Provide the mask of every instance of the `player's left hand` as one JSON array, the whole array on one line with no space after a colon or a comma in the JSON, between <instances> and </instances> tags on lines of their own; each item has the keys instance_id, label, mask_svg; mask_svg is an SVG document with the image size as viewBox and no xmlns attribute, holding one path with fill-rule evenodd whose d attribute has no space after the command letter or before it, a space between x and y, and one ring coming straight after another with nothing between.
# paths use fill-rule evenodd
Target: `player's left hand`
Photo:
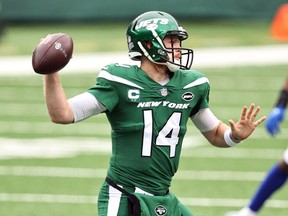
<instances>
[{"instance_id":1,"label":"player's left hand","mask_svg":"<svg viewBox=\"0 0 288 216\"><path fill-rule=\"evenodd\" d=\"M245 106L243 107L242 112L240 118L236 124L233 120L229 120L229 123L231 127L232 135L235 138L239 140L243 140L250 136L257 126L264 122L266 118L266 116L261 117L260 119L255 121L255 119L257 116L260 110L260 108L258 105L255 110L255 104L252 103L248 109L247 106Z\"/></svg>"}]
</instances>

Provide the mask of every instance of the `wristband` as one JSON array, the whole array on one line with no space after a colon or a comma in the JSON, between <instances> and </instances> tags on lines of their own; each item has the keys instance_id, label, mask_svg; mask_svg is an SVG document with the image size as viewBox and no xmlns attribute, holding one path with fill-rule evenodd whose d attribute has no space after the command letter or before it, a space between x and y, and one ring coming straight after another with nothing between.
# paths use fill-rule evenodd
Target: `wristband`
<instances>
[{"instance_id":1,"label":"wristband","mask_svg":"<svg viewBox=\"0 0 288 216\"><path fill-rule=\"evenodd\" d=\"M241 140L235 139L235 138L233 139L231 138L232 134L231 135L231 130L230 128L226 130L224 134L224 139L227 145L231 147L235 146L236 144L240 143Z\"/></svg>"}]
</instances>

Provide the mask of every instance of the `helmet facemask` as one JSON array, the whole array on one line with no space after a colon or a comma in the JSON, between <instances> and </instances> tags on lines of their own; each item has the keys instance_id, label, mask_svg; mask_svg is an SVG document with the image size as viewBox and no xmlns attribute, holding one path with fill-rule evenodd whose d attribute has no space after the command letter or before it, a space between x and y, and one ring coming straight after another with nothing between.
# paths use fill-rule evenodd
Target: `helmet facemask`
<instances>
[{"instance_id":1,"label":"helmet facemask","mask_svg":"<svg viewBox=\"0 0 288 216\"><path fill-rule=\"evenodd\" d=\"M186 48L182 48L182 41L186 39L188 36L187 32L178 30L167 31L166 35L161 39L156 32L151 26L146 28L151 31L154 37L152 41L152 47L147 47L146 43L149 41L145 41L143 46L143 41L138 41L138 45L142 51L144 55L151 61L157 64L166 65L172 73L179 69L183 69L185 70L190 69L193 61L193 50ZM173 38L177 37L180 41L180 48L173 47ZM171 41L171 47L166 47L163 40L168 37ZM180 52L180 57L178 60L175 56L175 52Z\"/></svg>"},{"instance_id":2,"label":"helmet facemask","mask_svg":"<svg viewBox=\"0 0 288 216\"><path fill-rule=\"evenodd\" d=\"M173 30L175 31L168 31L165 37L169 37L171 42L171 47L165 47L165 51L168 55L169 59L167 60L166 64L170 70L170 71L174 72L179 69L183 69L185 70L190 69L193 61L193 50L191 49L186 48L182 48L182 41L186 39L188 36L187 32L181 31L177 31ZM173 47L173 40L176 36L180 41L180 46L179 48ZM181 57L177 59L175 56L175 52L179 52L180 54L178 55Z\"/></svg>"}]
</instances>

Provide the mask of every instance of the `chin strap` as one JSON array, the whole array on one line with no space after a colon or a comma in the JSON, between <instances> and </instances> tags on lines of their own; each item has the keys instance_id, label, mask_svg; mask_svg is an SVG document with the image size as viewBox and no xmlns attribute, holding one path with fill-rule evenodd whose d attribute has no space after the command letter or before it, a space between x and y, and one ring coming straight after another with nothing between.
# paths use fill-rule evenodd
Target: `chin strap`
<instances>
[{"instance_id":1,"label":"chin strap","mask_svg":"<svg viewBox=\"0 0 288 216\"><path fill-rule=\"evenodd\" d=\"M166 64L168 68L171 72L175 72L180 69L180 66L174 64L170 62L167 62Z\"/></svg>"}]
</instances>

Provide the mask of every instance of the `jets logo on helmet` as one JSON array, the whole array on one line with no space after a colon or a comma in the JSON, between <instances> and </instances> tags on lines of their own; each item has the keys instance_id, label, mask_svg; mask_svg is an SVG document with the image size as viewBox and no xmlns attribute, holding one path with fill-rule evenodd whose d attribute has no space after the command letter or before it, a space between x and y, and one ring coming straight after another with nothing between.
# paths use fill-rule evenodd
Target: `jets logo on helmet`
<instances>
[{"instance_id":1,"label":"jets logo on helmet","mask_svg":"<svg viewBox=\"0 0 288 216\"><path fill-rule=\"evenodd\" d=\"M152 31L158 28L158 25L156 24L151 24L147 26L146 29Z\"/></svg>"},{"instance_id":2,"label":"jets logo on helmet","mask_svg":"<svg viewBox=\"0 0 288 216\"><path fill-rule=\"evenodd\" d=\"M171 38L176 37L182 42L184 40L188 38L188 34L185 29L181 27L176 19L169 14L164 12L158 11L152 11L143 14L139 16L129 24L127 31L127 40L129 52L129 57L133 60L140 60L140 57L145 56L151 61L157 64L167 65L167 66L173 73L179 69L190 69L193 61L193 50L188 48L172 48L166 48L163 43L164 38L169 37ZM174 59L173 53L175 49L181 52L181 55L180 59ZM147 47L147 42L149 42L152 47Z\"/></svg>"},{"instance_id":3,"label":"jets logo on helmet","mask_svg":"<svg viewBox=\"0 0 288 216\"><path fill-rule=\"evenodd\" d=\"M136 28L134 29L138 29L137 30L141 28L146 27L150 25L157 25L158 23L163 25L167 25L169 22L169 20L165 18L157 18L155 19L151 19L143 21L142 21L134 27Z\"/></svg>"}]
</instances>

